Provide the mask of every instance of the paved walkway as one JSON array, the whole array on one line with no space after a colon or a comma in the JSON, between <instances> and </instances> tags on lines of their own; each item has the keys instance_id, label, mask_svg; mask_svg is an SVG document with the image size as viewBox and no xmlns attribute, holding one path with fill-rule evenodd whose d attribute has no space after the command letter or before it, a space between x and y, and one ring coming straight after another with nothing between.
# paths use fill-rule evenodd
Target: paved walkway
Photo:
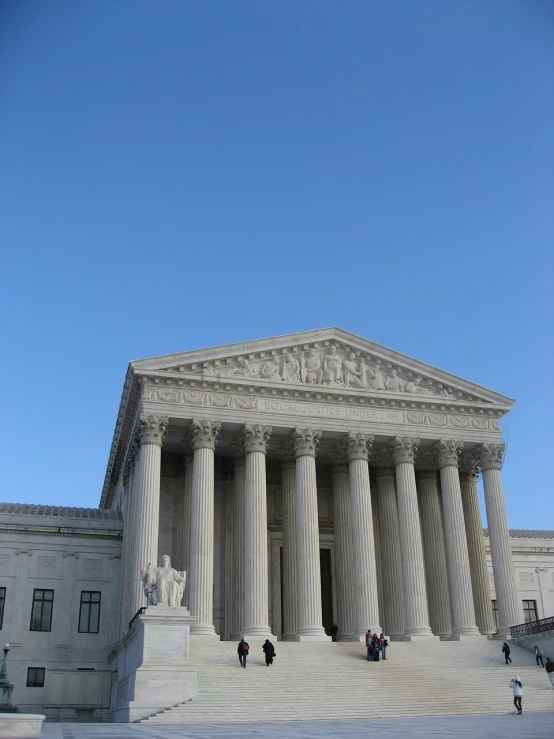
<instances>
[{"instance_id":1,"label":"paved walkway","mask_svg":"<svg viewBox=\"0 0 554 739\"><path fill-rule=\"evenodd\" d=\"M187 725L117 724L44 724L40 739L273 739L396 739L400 737L404 739L505 739L552 739L554 735L554 712L540 713L525 713L521 716L505 714L501 715L459 716L388 719L370 721L347 721L291 722L264 724L199 724Z\"/></svg>"}]
</instances>

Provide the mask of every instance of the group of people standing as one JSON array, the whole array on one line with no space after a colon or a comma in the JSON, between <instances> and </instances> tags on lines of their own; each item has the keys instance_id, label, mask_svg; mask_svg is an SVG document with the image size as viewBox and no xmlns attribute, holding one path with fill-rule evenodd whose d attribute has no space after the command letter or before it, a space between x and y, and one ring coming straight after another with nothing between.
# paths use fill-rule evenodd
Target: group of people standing
<instances>
[{"instance_id":1,"label":"group of people standing","mask_svg":"<svg viewBox=\"0 0 554 739\"><path fill-rule=\"evenodd\" d=\"M386 652L388 645L388 641L382 632L379 636L376 633L372 634L370 629L368 630L365 637L367 657L367 661L379 661L380 657L384 660L386 660Z\"/></svg>"},{"instance_id":2,"label":"group of people standing","mask_svg":"<svg viewBox=\"0 0 554 739\"><path fill-rule=\"evenodd\" d=\"M554 662L549 656L544 664L544 654L540 647L534 646L534 654L537 666L545 668L548 677L554 690ZM518 674L510 681L509 686L513 690L514 704L517 716L522 714L522 704L523 686ZM510 646L506 641L501 648L505 658L506 665L512 663Z\"/></svg>"}]
</instances>

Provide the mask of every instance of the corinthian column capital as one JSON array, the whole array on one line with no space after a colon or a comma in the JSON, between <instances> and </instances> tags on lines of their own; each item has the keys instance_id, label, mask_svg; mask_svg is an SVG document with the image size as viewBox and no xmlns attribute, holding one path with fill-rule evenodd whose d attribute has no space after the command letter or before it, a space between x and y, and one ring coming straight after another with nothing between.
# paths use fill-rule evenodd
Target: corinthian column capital
<instances>
[{"instance_id":1,"label":"corinthian column capital","mask_svg":"<svg viewBox=\"0 0 554 739\"><path fill-rule=\"evenodd\" d=\"M414 464L415 459L420 442L420 439L408 436L401 437L397 436L391 440L390 445L394 454L394 464L396 465L404 463Z\"/></svg>"},{"instance_id":2,"label":"corinthian column capital","mask_svg":"<svg viewBox=\"0 0 554 739\"><path fill-rule=\"evenodd\" d=\"M374 440L374 436L370 434L365 434L361 432L357 432L353 433L348 433L343 437L343 441L349 462L355 459L368 460Z\"/></svg>"},{"instance_id":3,"label":"corinthian column capital","mask_svg":"<svg viewBox=\"0 0 554 739\"><path fill-rule=\"evenodd\" d=\"M165 435L169 421L168 417L159 417L155 414L147 416L141 415L139 422L138 430L140 437L140 441L141 445L148 444L154 444L161 447L163 439Z\"/></svg>"},{"instance_id":4,"label":"corinthian column capital","mask_svg":"<svg viewBox=\"0 0 554 739\"><path fill-rule=\"evenodd\" d=\"M450 466L457 467L463 446L463 442L461 442L449 439L447 440L441 439L436 442L434 447L437 457L439 468Z\"/></svg>"},{"instance_id":5,"label":"corinthian column capital","mask_svg":"<svg viewBox=\"0 0 554 739\"><path fill-rule=\"evenodd\" d=\"M263 426L260 424L245 424L242 428L240 434L244 447L246 453L255 452L259 452L266 453L272 431L272 426Z\"/></svg>"},{"instance_id":6,"label":"corinthian column capital","mask_svg":"<svg viewBox=\"0 0 554 739\"><path fill-rule=\"evenodd\" d=\"M472 452L467 452L461 456L459 463L460 479L467 480L477 481L479 474L479 459L478 455Z\"/></svg>"},{"instance_id":7,"label":"corinthian column capital","mask_svg":"<svg viewBox=\"0 0 554 739\"><path fill-rule=\"evenodd\" d=\"M436 482L437 480L437 470L421 469L423 470L416 470L416 479L418 482L424 480L428 480Z\"/></svg>"},{"instance_id":8,"label":"corinthian column capital","mask_svg":"<svg viewBox=\"0 0 554 739\"><path fill-rule=\"evenodd\" d=\"M481 469L483 470L494 469L500 470L502 465L503 459L505 452L505 445L496 443L483 443L476 449L479 456Z\"/></svg>"},{"instance_id":9,"label":"corinthian column capital","mask_svg":"<svg viewBox=\"0 0 554 739\"><path fill-rule=\"evenodd\" d=\"M308 428L301 429L296 427L291 433L291 438L293 443L294 453L296 457L305 456L316 456L320 440L322 435L322 431Z\"/></svg>"},{"instance_id":10,"label":"corinthian column capital","mask_svg":"<svg viewBox=\"0 0 554 739\"><path fill-rule=\"evenodd\" d=\"M197 420L193 419L191 422L190 430L192 443L194 450L202 448L208 448L214 450L219 435L221 424L218 422L214 422L208 419Z\"/></svg>"}]
</instances>

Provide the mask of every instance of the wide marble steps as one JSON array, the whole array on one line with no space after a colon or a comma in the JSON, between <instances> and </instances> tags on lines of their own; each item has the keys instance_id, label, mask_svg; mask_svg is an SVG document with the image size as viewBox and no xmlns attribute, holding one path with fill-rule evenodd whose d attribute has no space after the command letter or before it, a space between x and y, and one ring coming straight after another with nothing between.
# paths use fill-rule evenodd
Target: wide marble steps
<instances>
[{"instance_id":1,"label":"wide marble steps","mask_svg":"<svg viewBox=\"0 0 554 739\"><path fill-rule=\"evenodd\" d=\"M389 647L387 661L366 662L364 645L359 644L274 642L277 654L274 664L266 668L260 643L252 643L246 669L240 668L235 643L221 642L215 644L193 643L191 660L198 672L199 695L194 700L165 710L144 721L158 723L288 721L338 719L367 719L379 717L509 712L513 709L511 688L507 685L513 675L518 674L524 686L523 706L525 711L553 710L554 694L544 669L537 667L531 653L518 647L512 647L513 665L505 666L500 642L483 640L458 642L421 641L416 643L396 642Z\"/></svg>"}]
</instances>

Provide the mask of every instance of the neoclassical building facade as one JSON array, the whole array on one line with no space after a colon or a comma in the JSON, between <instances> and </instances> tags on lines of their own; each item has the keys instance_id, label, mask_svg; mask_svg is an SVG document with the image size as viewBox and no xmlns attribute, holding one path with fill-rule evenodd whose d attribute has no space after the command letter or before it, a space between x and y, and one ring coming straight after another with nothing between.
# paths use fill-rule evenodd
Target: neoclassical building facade
<instances>
[{"instance_id":1,"label":"neoclassical building facade","mask_svg":"<svg viewBox=\"0 0 554 739\"><path fill-rule=\"evenodd\" d=\"M10 645L9 674L16 687L13 699L20 705L52 704L65 699L65 679L74 687L86 672L83 692L71 702L101 703L107 711L115 664L109 659L130 634L129 624L146 602L143 576L167 554L176 573L187 572L183 602L193 615L192 639L276 638L294 641L324 640L337 625L339 640L360 640L367 629L386 632L392 639L478 639L495 634L504 639L513 624L554 616L554 531L509 531L502 489L501 469L504 450L498 419L510 409L513 400L341 330L333 328L131 362L125 380L99 509L0 503L0 632ZM481 474L488 529L483 531L477 480Z\"/></svg>"},{"instance_id":2,"label":"neoclassical building facade","mask_svg":"<svg viewBox=\"0 0 554 739\"><path fill-rule=\"evenodd\" d=\"M184 599L196 621L190 632L199 637L271 636L297 641L326 639L335 621L339 640L361 640L367 629L389 633L392 638L461 638L498 633L503 637L524 618L517 590L501 477L504 450L498 419L510 410L513 400L348 333L333 328L131 362L126 378L100 506L123 512L121 630L144 603L140 573L168 553L175 567L188 573ZM493 614L477 482L480 473L483 480L497 608Z\"/></svg>"}]
</instances>

